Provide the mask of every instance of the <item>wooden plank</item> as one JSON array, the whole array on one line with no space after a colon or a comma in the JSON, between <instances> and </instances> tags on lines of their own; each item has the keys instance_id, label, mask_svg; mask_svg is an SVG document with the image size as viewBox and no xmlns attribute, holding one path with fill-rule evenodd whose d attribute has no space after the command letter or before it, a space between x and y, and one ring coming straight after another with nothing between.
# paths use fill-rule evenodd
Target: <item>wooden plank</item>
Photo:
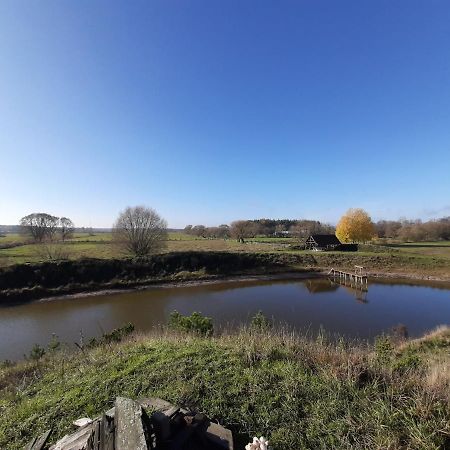
<instances>
[{"instance_id":1,"label":"wooden plank","mask_svg":"<svg viewBox=\"0 0 450 450\"><path fill-rule=\"evenodd\" d=\"M101 430L101 419L97 419L94 425L93 434L91 435L90 444L89 450L100 450Z\"/></svg>"},{"instance_id":2,"label":"wooden plank","mask_svg":"<svg viewBox=\"0 0 450 450\"><path fill-rule=\"evenodd\" d=\"M115 446L115 429L114 414L108 414L111 410L103 415L102 420L102 434L101 439L100 450L114 450Z\"/></svg>"},{"instance_id":3,"label":"wooden plank","mask_svg":"<svg viewBox=\"0 0 450 450\"><path fill-rule=\"evenodd\" d=\"M94 432L94 428L93 424L89 424L71 435L66 435L62 438L55 444L51 446L49 450L87 450L89 443Z\"/></svg>"},{"instance_id":4,"label":"wooden plank","mask_svg":"<svg viewBox=\"0 0 450 450\"><path fill-rule=\"evenodd\" d=\"M143 412L142 407L132 400L118 396L115 403L115 420L116 424L115 441L115 450L148 450L143 421Z\"/></svg>"},{"instance_id":5,"label":"wooden plank","mask_svg":"<svg viewBox=\"0 0 450 450\"><path fill-rule=\"evenodd\" d=\"M32 450L34 445L36 442L38 438L37 437L33 437L31 441L24 447L24 450Z\"/></svg>"},{"instance_id":6,"label":"wooden plank","mask_svg":"<svg viewBox=\"0 0 450 450\"><path fill-rule=\"evenodd\" d=\"M26 445L25 450L42 450L48 439L51 433L51 430L48 430L38 437L33 438L30 442Z\"/></svg>"}]
</instances>

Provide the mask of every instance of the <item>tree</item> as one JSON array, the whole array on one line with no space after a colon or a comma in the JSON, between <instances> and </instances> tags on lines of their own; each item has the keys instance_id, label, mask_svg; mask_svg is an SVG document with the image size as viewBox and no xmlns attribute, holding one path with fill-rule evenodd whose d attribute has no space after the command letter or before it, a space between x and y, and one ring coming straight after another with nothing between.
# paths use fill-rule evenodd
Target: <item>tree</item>
<instances>
[{"instance_id":1,"label":"tree","mask_svg":"<svg viewBox=\"0 0 450 450\"><path fill-rule=\"evenodd\" d=\"M230 232L231 236L232 236L239 242L244 243L244 239L248 237L252 234L252 225L250 221L243 220L239 220L231 223Z\"/></svg>"},{"instance_id":2,"label":"tree","mask_svg":"<svg viewBox=\"0 0 450 450\"><path fill-rule=\"evenodd\" d=\"M402 223L399 221L393 221L381 220L376 223L375 228L377 235L381 238L393 238L397 237L398 233L402 226Z\"/></svg>"},{"instance_id":3,"label":"tree","mask_svg":"<svg viewBox=\"0 0 450 450\"><path fill-rule=\"evenodd\" d=\"M222 238L225 239L229 237L230 235L230 227L226 224L220 224L218 228L218 238Z\"/></svg>"},{"instance_id":4,"label":"tree","mask_svg":"<svg viewBox=\"0 0 450 450\"><path fill-rule=\"evenodd\" d=\"M365 242L373 238L375 234L375 229L371 219L367 212L362 209L350 209L341 218L336 228L336 234L339 239L344 242Z\"/></svg>"},{"instance_id":5,"label":"tree","mask_svg":"<svg viewBox=\"0 0 450 450\"><path fill-rule=\"evenodd\" d=\"M205 238L207 235L207 230L205 226L203 225L196 225L192 227L191 231L194 236L201 237Z\"/></svg>"},{"instance_id":6,"label":"tree","mask_svg":"<svg viewBox=\"0 0 450 450\"><path fill-rule=\"evenodd\" d=\"M190 235L188 234L192 234L192 227L193 229L192 225L186 225L183 231L185 232L183 233Z\"/></svg>"},{"instance_id":7,"label":"tree","mask_svg":"<svg viewBox=\"0 0 450 450\"><path fill-rule=\"evenodd\" d=\"M23 217L20 221L20 225L23 233L28 235L32 237L34 241L40 243L46 240L52 240L57 229L59 221L59 218L46 213L33 213Z\"/></svg>"},{"instance_id":8,"label":"tree","mask_svg":"<svg viewBox=\"0 0 450 450\"><path fill-rule=\"evenodd\" d=\"M127 252L135 256L140 257L151 255L156 253L165 247L167 239L167 222L158 215L156 211L151 208L140 206L128 207L120 213L113 227L113 239L116 244Z\"/></svg>"},{"instance_id":9,"label":"tree","mask_svg":"<svg viewBox=\"0 0 450 450\"><path fill-rule=\"evenodd\" d=\"M59 221L60 228L59 230L61 234L61 239L64 241L69 238L72 237L74 230L75 226L71 219L70 219L66 217L62 217Z\"/></svg>"}]
</instances>

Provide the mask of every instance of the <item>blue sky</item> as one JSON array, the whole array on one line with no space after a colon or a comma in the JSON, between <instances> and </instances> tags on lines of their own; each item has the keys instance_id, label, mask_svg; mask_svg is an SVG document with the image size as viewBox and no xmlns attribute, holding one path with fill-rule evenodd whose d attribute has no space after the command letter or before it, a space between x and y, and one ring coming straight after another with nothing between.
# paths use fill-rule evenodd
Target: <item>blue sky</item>
<instances>
[{"instance_id":1,"label":"blue sky","mask_svg":"<svg viewBox=\"0 0 450 450\"><path fill-rule=\"evenodd\" d=\"M70 217L80 226L110 226L119 211L128 205L146 204L155 208L174 227L200 223L213 225L246 218L313 218L334 223L350 207L365 207L374 219L407 217L424 219L450 215L450 4L447 0L307 1L181 1L1 0L0 5L0 223L16 224L23 215L39 210Z\"/></svg>"}]
</instances>

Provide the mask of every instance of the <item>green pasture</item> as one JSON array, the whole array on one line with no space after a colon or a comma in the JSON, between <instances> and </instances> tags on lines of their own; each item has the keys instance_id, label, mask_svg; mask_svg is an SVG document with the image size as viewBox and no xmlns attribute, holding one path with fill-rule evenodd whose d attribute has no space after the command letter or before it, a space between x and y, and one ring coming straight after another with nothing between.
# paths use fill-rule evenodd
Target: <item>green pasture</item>
<instances>
[{"instance_id":1,"label":"green pasture","mask_svg":"<svg viewBox=\"0 0 450 450\"><path fill-rule=\"evenodd\" d=\"M356 256L363 258L367 261L368 267L374 269L399 270L407 272L430 274L434 272L438 275L449 273L450 253L450 242L446 241L439 242L403 243L378 243L362 245ZM245 243L240 243L233 239L220 239L204 238L188 235L181 232L169 232L165 251L169 252L186 251L256 252L260 253L273 252L291 254L311 254L319 261L324 260L328 261L335 255L336 264L343 258L347 258L346 253L338 252L310 252L296 249L291 247L298 245L299 240L295 238L269 238L259 237L247 239ZM93 234L85 233L77 233L69 240L52 245L50 252L56 255L56 259L102 258L118 258L126 256L113 245L111 233L102 232ZM15 234L9 234L0 238L0 267L16 264L44 261L49 259L45 246L31 243L23 235ZM10 248L1 248L12 244L18 244Z\"/></svg>"}]
</instances>

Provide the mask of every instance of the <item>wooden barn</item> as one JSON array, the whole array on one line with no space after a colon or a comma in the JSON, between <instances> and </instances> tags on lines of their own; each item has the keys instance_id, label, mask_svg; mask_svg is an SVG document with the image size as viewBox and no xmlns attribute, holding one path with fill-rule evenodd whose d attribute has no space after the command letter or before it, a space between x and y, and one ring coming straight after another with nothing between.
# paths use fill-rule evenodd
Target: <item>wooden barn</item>
<instances>
[{"instance_id":1,"label":"wooden barn","mask_svg":"<svg viewBox=\"0 0 450 450\"><path fill-rule=\"evenodd\" d=\"M338 238L333 234L315 234L309 236L305 241L305 249L308 250L322 251L333 250L337 249L342 245Z\"/></svg>"}]
</instances>

